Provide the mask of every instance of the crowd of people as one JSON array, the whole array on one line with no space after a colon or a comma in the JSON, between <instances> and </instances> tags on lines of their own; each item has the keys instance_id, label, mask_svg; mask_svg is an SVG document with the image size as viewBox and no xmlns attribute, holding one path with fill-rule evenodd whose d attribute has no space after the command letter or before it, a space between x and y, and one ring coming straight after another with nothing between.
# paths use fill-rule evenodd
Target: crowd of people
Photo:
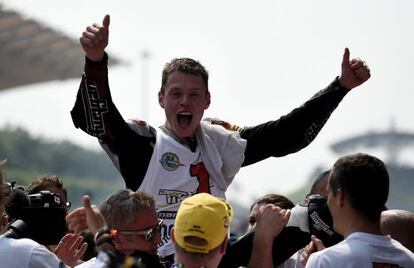
<instances>
[{"instance_id":1,"label":"crowd of people","mask_svg":"<svg viewBox=\"0 0 414 268\"><path fill-rule=\"evenodd\" d=\"M223 199L207 193L198 193L184 199L178 208L174 227L169 231L175 252L172 264L157 253L161 242L162 220L158 216L154 198L147 193L125 189L114 192L99 207L92 205L88 196L84 196L83 207L68 211L67 193L61 180L55 176L38 177L28 187L10 187L1 176L0 206L6 221L0 240L0 256L7 267L302 267L411 267L414 263L413 242L414 212L386 208L389 188L388 172L384 163L379 159L367 154L357 153L339 158L330 170L322 173L315 180L303 202L295 204L283 195L271 194L259 198L252 204L246 234L238 239L232 236L230 226L234 212L230 203ZM31 213L30 209L35 210L31 215L40 219L45 225L46 215L55 219L47 223L47 229L38 229L37 222L30 218L25 217L25 213ZM91 243L82 242L86 232L93 235ZM57 231L59 236L57 244L46 238L55 237ZM59 233L55 225L62 225L65 233ZM57 220L62 214L64 222ZM86 255L87 247L92 253ZM15 225L20 220L24 225ZM43 197L53 195L53 199ZM37 200L41 195L44 200ZM19 196L22 191L27 194Z\"/></svg>"},{"instance_id":2,"label":"crowd of people","mask_svg":"<svg viewBox=\"0 0 414 268\"><path fill-rule=\"evenodd\" d=\"M87 27L79 41L85 53L85 70L71 115L74 125L97 139L125 180L125 188L113 193L102 204L92 205L89 197L84 195L82 207L71 210L67 192L61 179L55 176L37 177L30 185L23 187L7 184L1 179L0 210L5 210L1 220L0 257L6 267L198 267L414 267L414 212L386 209L390 180L385 164L374 156L362 153L356 153L340 157L330 169L316 178L303 202L296 204L283 195L271 194L258 198L251 206L246 234L237 238L231 231L230 226L234 212L230 203L225 200L225 192L241 168L272 157L280 157L300 150L312 142L347 93L370 78L370 69L360 58L350 59L350 50L346 48L343 55L340 75L330 84L302 105L276 120L249 127L239 127L218 119L203 119L204 111L210 106L211 98L208 82L209 74L202 64L190 58L176 58L164 66L158 100L165 113L165 123L156 129L140 119L124 120L112 100L109 87L106 48L109 41L110 16L106 15L102 22Z\"/></svg>"}]
</instances>

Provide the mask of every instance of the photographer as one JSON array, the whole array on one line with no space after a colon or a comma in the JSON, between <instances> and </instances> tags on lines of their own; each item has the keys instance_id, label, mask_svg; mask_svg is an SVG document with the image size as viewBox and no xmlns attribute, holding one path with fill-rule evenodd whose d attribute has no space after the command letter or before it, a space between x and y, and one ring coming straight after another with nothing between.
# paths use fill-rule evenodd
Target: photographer
<instances>
[{"instance_id":1,"label":"photographer","mask_svg":"<svg viewBox=\"0 0 414 268\"><path fill-rule=\"evenodd\" d=\"M11 189L10 196L5 205L5 210L10 223L9 230L5 235L10 238L30 238L43 245L57 245L66 232L66 226L65 219L66 211L60 204L60 197L56 194L52 193L49 191L42 191L38 193L29 195L22 189L16 187Z\"/></svg>"},{"instance_id":2,"label":"photographer","mask_svg":"<svg viewBox=\"0 0 414 268\"><path fill-rule=\"evenodd\" d=\"M65 267L65 265L52 253L46 248L33 240L25 238L19 239L13 239L2 236L0 238L0 258L2 267L26 267L35 268L40 267L44 268L53 267ZM1 167L6 161L0 161L0 211L3 212L5 203L8 197L9 188L4 184Z\"/></svg>"},{"instance_id":3,"label":"photographer","mask_svg":"<svg viewBox=\"0 0 414 268\"><path fill-rule=\"evenodd\" d=\"M28 195L25 191L17 187L12 188L10 197L6 205L6 211L10 220L9 230L3 234L4 237L17 239L24 238L29 238L45 246L51 251L55 253L63 262L69 266L74 267L78 262L84 253L87 247L86 243L82 244L83 238L78 234L66 234L66 223L65 219L67 208L63 202L62 204L61 196L53 192L46 190L39 190L39 192Z\"/></svg>"},{"instance_id":4,"label":"photographer","mask_svg":"<svg viewBox=\"0 0 414 268\"><path fill-rule=\"evenodd\" d=\"M68 265L72 267L81 262L81 258L84 256L89 244L84 242L84 237L80 234L72 234L71 236L64 239L62 238L67 232L66 222L64 218L69 211L71 204L68 200L68 192L61 179L57 176L53 175L37 176L27 187L26 191L31 196L38 194L46 193L43 191L48 191L52 193L55 199L57 194L61 201L53 202L55 200L50 200L54 205L54 206L59 208L58 214L53 217L59 220L57 221L53 221L49 223L55 228L57 232L51 232L51 236L58 235L58 239L53 243L46 243L38 242L46 246L52 251L63 261ZM96 256L94 249L94 244L90 245L92 253L91 254ZM60 239L61 246L59 250L56 249ZM63 214L61 208L64 208L65 214Z\"/></svg>"}]
</instances>

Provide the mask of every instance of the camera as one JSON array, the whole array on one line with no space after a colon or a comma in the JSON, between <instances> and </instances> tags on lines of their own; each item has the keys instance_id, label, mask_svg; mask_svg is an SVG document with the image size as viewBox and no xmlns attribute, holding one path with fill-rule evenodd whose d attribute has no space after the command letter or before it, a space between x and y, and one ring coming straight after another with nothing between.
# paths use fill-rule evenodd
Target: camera
<instances>
[{"instance_id":1,"label":"camera","mask_svg":"<svg viewBox=\"0 0 414 268\"><path fill-rule=\"evenodd\" d=\"M53 245L58 244L60 240L66 233L66 220L65 222L66 211L65 207L61 204L60 196L49 191L42 191L38 193L29 195L24 191L15 187L12 191L9 199L5 206L5 211L12 220L12 222L8 230L1 237L5 237L18 239L21 238L28 238L44 245Z\"/></svg>"}]
</instances>

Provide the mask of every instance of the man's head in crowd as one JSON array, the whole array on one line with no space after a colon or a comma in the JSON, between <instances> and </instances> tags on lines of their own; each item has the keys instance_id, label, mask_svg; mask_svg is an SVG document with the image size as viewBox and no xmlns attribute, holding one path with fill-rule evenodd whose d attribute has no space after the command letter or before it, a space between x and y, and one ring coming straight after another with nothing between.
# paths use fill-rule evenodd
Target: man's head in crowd
<instances>
[{"instance_id":1,"label":"man's head in crowd","mask_svg":"<svg viewBox=\"0 0 414 268\"><path fill-rule=\"evenodd\" d=\"M331 172L331 170L326 170L319 174L318 175L313 181L308 195L317 194L318 194L325 197L327 196L327 188L329 176Z\"/></svg>"},{"instance_id":2,"label":"man's head in crowd","mask_svg":"<svg viewBox=\"0 0 414 268\"><path fill-rule=\"evenodd\" d=\"M368 224L377 225L380 221L381 213L384 209L388 197L389 189L389 176L385 164L378 158L366 154L358 153L339 158L335 163L330 174L328 188L328 205L334 221L334 230L341 234L345 235L348 223L351 217L355 217Z\"/></svg>"},{"instance_id":3,"label":"man's head in crowd","mask_svg":"<svg viewBox=\"0 0 414 268\"><path fill-rule=\"evenodd\" d=\"M5 160L0 160L0 209L3 214L4 204L5 204L8 197L10 191L6 184L4 182L2 167L5 162Z\"/></svg>"},{"instance_id":4,"label":"man's head in crowd","mask_svg":"<svg viewBox=\"0 0 414 268\"><path fill-rule=\"evenodd\" d=\"M283 209L290 209L294 207L294 203L286 197L282 195L274 194L268 194L266 195L261 197L254 201L250 208L249 222L248 226L248 230L252 229L255 226L257 214L259 213L260 207L261 207L268 204L272 204L277 206Z\"/></svg>"},{"instance_id":5,"label":"man's head in crowd","mask_svg":"<svg viewBox=\"0 0 414 268\"><path fill-rule=\"evenodd\" d=\"M206 193L200 193L183 200L177 213L174 227L171 232L171 237L176 249L175 261L182 264L186 267L190 267L194 265L208 267L217 267L226 249L230 225L233 214L233 210L229 203L223 199L215 197Z\"/></svg>"},{"instance_id":6,"label":"man's head in crowd","mask_svg":"<svg viewBox=\"0 0 414 268\"><path fill-rule=\"evenodd\" d=\"M49 191L56 194L60 196L62 206L63 205L68 211L70 208L70 203L68 202L67 195L67 190L64 186L62 181L56 176L39 176L41 177L36 177L33 181L27 188L28 195L29 194L33 194L38 193L41 191Z\"/></svg>"},{"instance_id":7,"label":"man's head in crowd","mask_svg":"<svg viewBox=\"0 0 414 268\"><path fill-rule=\"evenodd\" d=\"M136 251L152 254L156 254L159 242L161 244L160 229L160 223L156 213L154 200L150 195L140 192L134 192L128 189L124 189L114 193L104 201L101 207L101 211L107 223L108 228L113 229L113 237L115 244L116 250L125 255L129 255Z\"/></svg>"},{"instance_id":8,"label":"man's head in crowd","mask_svg":"<svg viewBox=\"0 0 414 268\"><path fill-rule=\"evenodd\" d=\"M7 221L7 220L4 216L4 206L6 202L10 191L4 182L3 175L2 166L5 162L5 160L0 160L0 218L1 216L0 222L1 220L1 225L5 224Z\"/></svg>"},{"instance_id":9,"label":"man's head in crowd","mask_svg":"<svg viewBox=\"0 0 414 268\"><path fill-rule=\"evenodd\" d=\"M381 217L381 230L383 234L389 235L394 239L398 241L414 253L414 212L405 210L395 209L390 209L382 212Z\"/></svg>"},{"instance_id":10,"label":"man's head in crowd","mask_svg":"<svg viewBox=\"0 0 414 268\"><path fill-rule=\"evenodd\" d=\"M4 206L6 203L10 193L9 187L4 183L3 173L2 170L2 166L5 162L5 160L0 160L0 231L7 225L8 221L4 214Z\"/></svg>"}]
</instances>

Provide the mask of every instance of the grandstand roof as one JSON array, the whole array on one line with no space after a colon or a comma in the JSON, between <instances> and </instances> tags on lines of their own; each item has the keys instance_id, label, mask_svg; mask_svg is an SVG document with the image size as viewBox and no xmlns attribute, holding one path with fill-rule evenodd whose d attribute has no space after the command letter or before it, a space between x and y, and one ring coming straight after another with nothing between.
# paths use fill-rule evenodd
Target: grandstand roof
<instances>
[{"instance_id":1,"label":"grandstand roof","mask_svg":"<svg viewBox=\"0 0 414 268\"><path fill-rule=\"evenodd\" d=\"M84 53L78 41L35 21L31 19L26 19L14 11L5 10L0 4L0 91L11 88L27 84L80 77L83 72ZM111 64L118 64L120 61L111 56Z\"/></svg>"}]
</instances>

